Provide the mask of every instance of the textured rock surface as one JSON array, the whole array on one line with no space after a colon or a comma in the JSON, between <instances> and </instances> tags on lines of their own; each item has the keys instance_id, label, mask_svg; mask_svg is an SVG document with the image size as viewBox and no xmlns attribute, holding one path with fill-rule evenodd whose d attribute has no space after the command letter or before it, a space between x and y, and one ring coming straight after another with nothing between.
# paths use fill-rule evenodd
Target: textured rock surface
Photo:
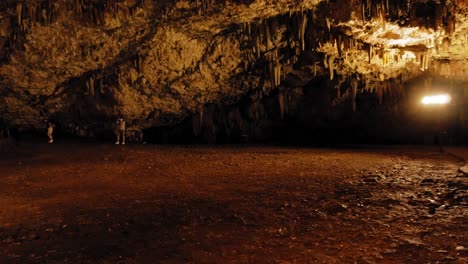
<instances>
[{"instance_id":1,"label":"textured rock surface","mask_svg":"<svg viewBox=\"0 0 468 264\"><path fill-rule=\"evenodd\" d=\"M338 89L335 102L345 98L356 99L356 94L365 91L381 94L389 93L400 94L407 81L424 76L432 76L466 81L468 70L466 65L468 28L467 1L329 1L311 0L298 2L288 1L251 1L237 2L195 1L89 0L65 1L61 0L19 1L10 0L0 3L0 113L4 122L21 127L37 128L43 126L43 119L54 118L66 130L90 137L97 131L110 129L115 115L122 114L128 121L131 129L137 129L176 124L197 112L203 123L206 104L230 105L249 95L253 102L273 92L278 94L278 107L281 113L289 111L287 102L297 87L302 87L315 78L327 77L329 89ZM233 122L238 122L234 111L225 115ZM259 109L252 105L253 115Z\"/></svg>"},{"instance_id":2,"label":"textured rock surface","mask_svg":"<svg viewBox=\"0 0 468 264\"><path fill-rule=\"evenodd\" d=\"M129 145L123 148L110 145L62 144L47 147L35 144L22 147L19 155L0 160L0 263L7 263L298 263L468 263L468 225L467 221L468 179L457 172L460 163L453 157L425 149L407 148L400 146L394 148L349 150L254 146L250 147L211 147L149 146Z\"/></svg>"}]
</instances>

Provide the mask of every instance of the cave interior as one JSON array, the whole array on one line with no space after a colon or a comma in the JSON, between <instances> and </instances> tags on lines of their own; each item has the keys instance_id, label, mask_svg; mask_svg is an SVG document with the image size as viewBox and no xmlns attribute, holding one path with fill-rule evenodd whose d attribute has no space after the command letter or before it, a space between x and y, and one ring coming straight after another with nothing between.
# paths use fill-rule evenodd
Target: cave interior
<instances>
[{"instance_id":1,"label":"cave interior","mask_svg":"<svg viewBox=\"0 0 468 264\"><path fill-rule=\"evenodd\" d=\"M157 143L216 143L269 142L307 144L366 143L433 143L439 133L448 144L468 144L468 0L310 0L300 1L278 0L163 0L3 0L0 4L0 126L25 134L40 135L45 130L46 120L54 120L59 136L106 140L112 136L115 118L121 114L127 122L127 135L131 141L136 133L144 132L145 141ZM428 106L421 104L422 95L448 93L453 98L448 106Z\"/></svg>"}]
</instances>

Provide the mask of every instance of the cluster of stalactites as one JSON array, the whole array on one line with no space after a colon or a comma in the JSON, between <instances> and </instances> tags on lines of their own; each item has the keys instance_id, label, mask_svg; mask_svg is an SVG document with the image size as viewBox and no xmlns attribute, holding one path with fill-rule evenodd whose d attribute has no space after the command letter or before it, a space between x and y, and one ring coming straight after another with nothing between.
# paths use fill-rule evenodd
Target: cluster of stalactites
<instances>
[{"instance_id":1,"label":"cluster of stalactites","mask_svg":"<svg viewBox=\"0 0 468 264\"><path fill-rule=\"evenodd\" d=\"M319 42L317 50L323 54L320 64L327 70L330 80L335 79L337 72L345 76L359 70L365 75L366 83L382 83L380 88L364 84L358 88L378 93L380 99L387 89L386 83L397 76L403 76L408 69L406 68L408 62L418 66L421 71L426 71L429 67L434 50L430 47L437 46L437 43L428 43L427 47L423 45L404 47L391 47L381 44L374 44L353 38L348 30L341 28L336 24L344 10L339 10L335 12L330 12L329 17L324 18L328 31L328 38ZM399 0L394 1L380 0L351 0L350 6L353 18L361 20L365 26L369 21L377 22L385 30L389 21L396 22L401 26L431 28L435 30L441 30L450 36L455 30L455 15L462 8L467 8L467 0L453 1L425 1ZM351 97L355 92L355 85L351 85L349 90ZM449 66L441 66L445 72L449 72ZM367 55L367 61L363 60L365 52ZM317 61L312 67L316 70ZM356 83L351 80L351 84Z\"/></svg>"},{"instance_id":2,"label":"cluster of stalactites","mask_svg":"<svg viewBox=\"0 0 468 264\"><path fill-rule=\"evenodd\" d=\"M141 7L145 4L146 0L138 0L132 5L128 6L123 2L115 0L74 0L73 5L74 10L80 15L88 17L92 22L96 24L101 25L105 23L105 13L111 14L118 13L120 10L127 18L129 17L133 18L137 9Z\"/></svg>"},{"instance_id":3,"label":"cluster of stalactites","mask_svg":"<svg viewBox=\"0 0 468 264\"><path fill-rule=\"evenodd\" d=\"M364 21L379 20L385 28L386 21L392 21L397 22L401 25L410 26L416 26L435 29L436 30L443 28L449 36L455 31L456 20L455 13L461 8L467 8L467 0L443 1L427 1L405 0L352 0L351 4L354 8L354 12L356 16Z\"/></svg>"},{"instance_id":4,"label":"cluster of stalactites","mask_svg":"<svg viewBox=\"0 0 468 264\"><path fill-rule=\"evenodd\" d=\"M239 106L226 107L219 105L215 105L211 104L207 105L200 105L197 107L197 111L192 118L192 131L195 136L208 135L210 136L215 135L221 131L225 132L227 137L231 138L234 136L245 136L249 134L250 126L253 120L251 114L257 115L256 118L260 118L261 112L261 105L259 101L252 102L258 106L253 108L249 108L246 114ZM251 113L250 114L251 109L256 113ZM233 135L236 133L240 133L240 135Z\"/></svg>"},{"instance_id":5,"label":"cluster of stalactites","mask_svg":"<svg viewBox=\"0 0 468 264\"><path fill-rule=\"evenodd\" d=\"M401 0L393 1L385 0L381 1L369 0L351 0L352 5L356 7L358 15L362 20L369 20L377 18L384 18L388 15L392 14L396 14L397 18L400 20L404 19L404 17L409 15L411 11L411 0Z\"/></svg>"},{"instance_id":6,"label":"cluster of stalactites","mask_svg":"<svg viewBox=\"0 0 468 264\"><path fill-rule=\"evenodd\" d=\"M393 48L377 47L373 45L367 45L369 63L377 65L381 67L385 67L395 65L404 65L408 62L412 62L416 63L419 67L421 71L425 71L429 68L432 50L427 48L420 48L416 50L401 48ZM384 76L379 76L379 80L383 81Z\"/></svg>"},{"instance_id":7,"label":"cluster of stalactites","mask_svg":"<svg viewBox=\"0 0 468 264\"><path fill-rule=\"evenodd\" d=\"M19 1L4 3L0 6L11 14L10 18L11 32L9 40L3 48L7 51L2 54L2 58L9 58L10 53L17 47L21 47L21 41L26 33L36 24L47 25L53 23L60 15L63 10L72 11L90 23L101 25L105 24L105 18L106 14L115 15L122 12L126 18L133 18L136 10L145 4L146 0L140 0L132 1L132 6L127 6L124 2L116 0L21 0Z\"/></svg>"},{"instance_id":8,"label":"cluster of stalactites","mask_svg":"<svg viewBox=\"0 0 468 264\"><path fill-rule=\"evenodd\" d=\"M212 10L213 8L214 7L218 5L220 1L214 0L194 0L196 1L192 1L191 3L193 7L196 11L198 15L201 15L206 13Z\"/></svg>"},{"instance_id":9,"label":"cluster of stalactites","mask_svg":"<svg viewBox=\"0 0 468 264\"><path fill-rule=\"evenodd\" d=\"M329 75L331 80L333 80L335 73L334 75L336 69L335 64L335 59L343 57L346 60L348 56L348 52L357 50L362 48L362 43L357 41L352 38L345 35L339 34L330 34L330 40L332 44L327 47L319 41L318 46L318 50L323 52L323 67L328 70ZM316 74L316 64L314 64L314 74Z\"/></svg>"},{"instance_id":10,"label":"cluster of stalactites","mask_svg":"<svg viewBox=\"0 0 468 264\"><path fill-rule=\"evenodd\" d=\"M385 68L390 67L395 69L404 68L407 62L416 63L422 72L429 68L431 57L433 50L420 45L416 47L389 48L382 45L376 45L363 42L340 32L340 31L329 32L329 39L324 43L319 42L317 50L323 53L323 59L322 63L324 68L328 70L330 80L334 79L336 71L338 67L338 62L342 65L346 65L347 62L354 57L357 57L359 53L364 52L367 54L367 61L361 61L359 65L351 65L368 71L374 68L382 69L384 71L373 70L368 77L382 81L388 77L384 75ZM357 70L356 68L342 69L342 74L350 73Z\"/></svg>"},{"instance_id":11,"label":"cluster of stalactites","mask_svg":"<svg viewBox=\"0 0 468 264\"><path fill-rule=\"evenodd\" d=\"M296 64L301 54L306 48L306 34L309 12L305 11L303 12L290 13L286 15L279 16L253 23L248 22L242 24L239 31L243 43L243 55L246 60L251 62L260 61L264 62L264 75L268 77L263 84L262 91L267 94L272 90L280 85L286 76L292 69L294 64Z\"/></svg>"},{"instance_id":12,"label":"cluster of stalactites","mask_svg":"<svg viewBox=\"0 0 468 264\"><path fill-rule=\"evenodd\" d=\"M57 1L45 0L40 1L21 1L17 2L15 7L16 21L18 28L22 31L26 30L30 26L34 25L36 23L40 23L44 25L50 24L55 18L58 15L60 6Z\"/></svg>"},{"instance_id":13,"label":"cluster of stalactites","mask_svg":"<svg viewBox=\"0 0 468 264\"><path fill-rule=\"evenodd\" d=\"M328 39L326 43L318 42L318 46L317 51L322 52L323 54L323 67L328 70L330 80L334 79L337 66L335 62L341 59L346 61L350 55L351 57L353 52L354 53L364 49L364 43L344 34L337 32L333 33L329 33ZM314 72L316 75L316 64L314 64ZM370 63L371 58L369 58Z\"/></svg>"},{"instance_id":14,"label":"cluster of stalactites","mask_svg":"<svg viewBox=\"0 0 468 264\"><path fill-rule=\"evenodd\" d=\"M89 72L83 75L83 79L82 79L84 83L85 93L95 97L99 95L104 95L106 90L105 86L114 86L118 87L129 80L133 83L138 79L138 73L141 73L143 69L144 58L139 52L130 59L131 67L137 71L129 71L124 74L120 72L119 68L108 68L101 70L97 70ZM136 72L137 76L134 76ZM131 77L128 80L127 77Z\"/></svg>"},{"instance_id":15,"label":"cluster of stalactites","mask_svg":"<svg viewBox=\"0 0 468 264\"><path fill-rule=\"evenodd\" d=\"M105 94L104 79L103 73L97 72L92 72L85 79L85 83L86 93L91 95L92 97L96 97L96 96L98 92L101 94Z\"/></svg>"},{"instance_id":16,"label":"cluster of stalactites","mask_svg":"<svg viewBox=\"0 0 468 264\"><path fill-rule=\"evenodd\" d=\"M252 90L248 97L248 101L245 105L239 104L228 106L208 104L200 104L197 108L195 113L192 118L192 131L195 136L199 136L204 133L213 134L219 133L220 130L225 132L228 137L229 138L237 136L245 137L254 134L252 130L265 115L266 114L264 106L262 102L263 94L261 90ZM235 133L240 133L240 135L235 135ZM247 138L242 139L247 141Z\"/></svg>"},{"instance_id":17,"label":"cluster of stalactites","mask_svg":"<svg viewBox=\"0 0 468 264\"><path fill-rule=\"evenodd\" d=\"M360 74L354 74L337 81L335 86L336 92L334 103L335 104L349 100L351 104L351 109L354 113L357 109L357 104L356 100L360 93L366 93L375 94L379 104L387 103L387 104L396 106L397 104L405 95L404 81L401 75L396 78L389 79L382 81L372 81L365 76Z\"/></svg>"},{"instance_id":18,"label":"cluster of stalactites","mask_svg":"<svg viewBox=\"0 0 468 264\"><path fill-rule=\"evenodd\" d=\"M332 44L328 43L324 44L319 43L319 50L322 50L324 55L322 63L324 68L328 69L329 79L337 81L336 90L337 92L336 97L338 101L346 98L350 98L352 111L356 111L356 96L360 92L376 93L380 104L384 97L393 98L400 98L403 93L403 69L393 77L385 75L385 67L392 67L397 66L405 69L406 63L411 62L419 66L420 70L424 71L428 69L430 64L431 53L431 49L410 50L412 49L391 49L360 42L350 37L337 35L335 34L331 39ZM343 64L343 61L365 50L367 54L367 61L363 61L361 67L367 67L364 73L357 73L351 69L346 70L341 69L341 78L337 80L335 76L338 69L338 63ZM342 94L342 90L347 91ZM369 71L367 69L375 69ZM383 69L381 71L376 69Z\"/></svg>"},{"instance_id":19,"label":"cluster of stalactites","mask_svg":"<svg viewBox=\"0 0 468 264\"><path fill-rule=\"evenodd\" d=\"M246 61L253 62L261 61L265 63L263 75L267 76L262 89L266 93L274 88L281 87L281 83L292 68L298 61L304 51L314 55L307 57L317 61L300 62L311 65L315 75L323 68L328 73L330 81L336 79L336 73L342 75L346 79L360 67L363 81L356 82L352 81L349 87L349 95L355 98L355 94L359 91L376 92L381 99L384 94L391 94L389 82L406 74L408 62L418 66L421 71L427 70L431 62L432 47L436 43L428 43L427 47L421 44L416 46L400 47L391 47L379 44L372 44L355 38L349 32L337 25L333 18L318 18L311 10L303 12L293 12L288 16L279 16L255 23L244 23L240 30L244 45L243 49ZM380 24L385 28L387 21L402 20L398 23L403 26L415 26L411 21L420 14L416 11L417 2L403 0L399 1L356 1L351 4L354 8L360 6L360 12L354 12L356 16L366 21L380 19ZM415 23L419 23L423 20L427 22L424 26L429 27L443 26L448 34L454 31L454 25L453 12L456 7L437 3L434 9L436 13L435 18L414 19ZM249 66L246 62L246 71Z\"/></svg>"},{"instance_id":20,"label":"cluster of stalactites","mask_svg":"<svg viewBox=\"0 0 468 264\"><path fill-rule=\"evenodd\" d=\"M46 0L24 0L26 1L5 2L1 3L2 11L6 11L5 14L10 14L10 17L5 17L2 19L8 19L8 29L9 39L2 48L0 45L0 49L3 49L3 52L0 52L1 56L0 60L4 59L9 60L11 52L19 47L22 47L23 37L27 31L36 24L46 25L51 23L59 16L60 8L58 1Z\"/></svg>"},{"instance_id":21,"label":"cluster of stalactites","mask_svg":"<svg viewBox=\"0 0 468 264\"><path fill-rule=\"evenodd\" d=\"M68 10L73 10L81 16L86 17L94 24L101 25L105 23L105 13L113 14L120 11L132 17L134 16L136 9L144 5L146 0L137 0L132 6L128 6L123 2L115 0L71 0L67 1L53 0L26 0L24 1L18 1L15 7L16 21L19 27L24 30L29 26L31 26L38 22L44 25L51 23L57 16L61 7L62 7Z\"/></svg>"},{"instance_id":22,"label":"cluster of stalactites","mask_svg":"<svg viewBox=\"0 0 468 264\"><path fill-rule=\"evenodd\" d=\"M287 111L287 96L288 90L280 84L297 62L302 52L306 51L322 55L322 61L309 61L304 63L311 65L315 76L321 66L328 71L330 80L334 80L338 68L338 64L345 60L354 53L367 52L368 56L368 63L378 63L379 66L402 62L406 59L413 59L419 63L423 69L427 68L429 61L428 51L418 53L413 57L397 49L390 50L364 43L333 28L328 23L326 27L312 27L308 29L309 23L315 23L310 12L298 12L285 17L274 18L257 23L244 23L240 29L243 46L244 54L247 61L263 61L265 65L263 74L268 77L261 88L266 95L274 88L278 88L278 100L282 117ZM378 92L380 102L389 87L388 82L383 74L377 74L373 82L381 81L381 85L371 85L369 76L361 76L361 81L353 77L343 77L350 78L347 95L351 96L353 103L359 91ZM313 39L315 43L309 43L312 38L307 34L314 34L319 37ZM340 92L339 88L337 97L341 97ZM352 109L356 109L355 102Z\"/></svg>"},{"instance_id":23,"label":"cluster of stalactites","mask_svg":"<svg viewBox=\"0 0 468 264\"><path fill-rule=\"evenodd\" d=\"M432 63L431 68L431 75L435 76L439 76L443 78L463 80L468 82L468 60L437 60Z\"/></svg>"}]
</instances>

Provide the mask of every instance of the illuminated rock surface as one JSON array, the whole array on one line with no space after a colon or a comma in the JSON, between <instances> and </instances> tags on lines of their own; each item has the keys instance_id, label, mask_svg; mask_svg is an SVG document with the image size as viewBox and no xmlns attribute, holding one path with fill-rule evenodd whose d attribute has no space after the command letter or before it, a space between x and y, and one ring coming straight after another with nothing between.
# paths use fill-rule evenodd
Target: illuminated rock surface
<instances>
[{"instance_id":1,"label":"illuminated rock surface","mask_svg":"<svg viewBox=\"0 0 468 264\"><path fill-rule=\"evenodd\" d=\"M198 127L208 127L215 132L210 105L234 105L243 99L250 100L248 115L251 120L262 120L268 106L259 101L268 96L275 98L281 116L293 110L295 102L314 80L328 79L324 86L334 93L329 104L339 105L350 100L350 111L356 111L355 98L362 93L374 93L382 102L382 97L400 98L405 92L407 83L419 78L441 78L466 83L468 74L468 5L466 0L440 1L399 0L395 1L323 1L317 0L299 1L203 1L83 0L65 1L61 0L17 1L10 0L0 3L0 114L7 124L27 128L41 128L44 119L52 118L61 124L63 130L74 133L80 129L81 135L89 136L112 127L112 122L118 114L124 115L130 125L130 130L178 124L187 117L194 116L194 134ZM221 114L226 121L226 131L245 126L246 119L233 107Z\"/></svg>"}]
</instances>

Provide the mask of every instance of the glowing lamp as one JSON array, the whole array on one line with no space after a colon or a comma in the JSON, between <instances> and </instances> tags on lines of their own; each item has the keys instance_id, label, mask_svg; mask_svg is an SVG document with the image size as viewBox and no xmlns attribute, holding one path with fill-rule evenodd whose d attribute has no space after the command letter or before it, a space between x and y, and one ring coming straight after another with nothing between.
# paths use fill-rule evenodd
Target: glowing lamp
<instances>
[{"instance_id":1,"label":"glowing lamp","mask_svg":"<svg viewBox=\"0 0 468 264\"><path fill-rule=\"evenodd\" d=\"M438 94L440 95L436 95L424 96L421 102L422 104L427 105L444 105L450 103L451 100L451 96L447 94Z\"/></svg>"},{"instance_id":2,"label":"glowing lamp","mask_svg":"<svg viewBox=\"0 0 468 264\"><path fill-rule=\"evenodd\" d=\"M429 95L422 98L421 103L424 105L431 105L436 106L436 105L440 106L449 104L451 100L451 96L448 94L436 94L434 95ZM439 108L437 112L440 112L436 115L438 120L439 126L439 130L437 134L437 139L439 146L439 150L442 154L444 152L443 147L442 140L442 136L444 133L444 126L442 120L442 116L441 112L442 108Z\"/></svg>"}]
</instances>

